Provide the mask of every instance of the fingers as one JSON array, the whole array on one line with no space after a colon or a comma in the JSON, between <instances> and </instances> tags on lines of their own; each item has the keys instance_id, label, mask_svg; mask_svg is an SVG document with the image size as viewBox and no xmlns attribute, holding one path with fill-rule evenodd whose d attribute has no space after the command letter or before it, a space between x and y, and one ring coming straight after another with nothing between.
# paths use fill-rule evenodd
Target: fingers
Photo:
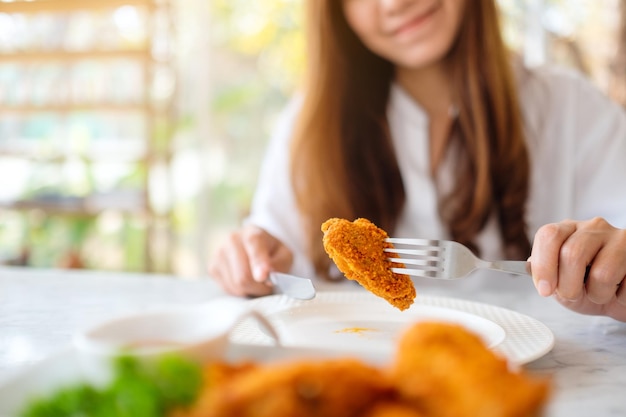
<instances>
[{"instance_id":1,"label":"fingers","mask_svg":"<svg viewBox=\"0 0 626 417\"><path fill-rule=\"evenodd\" d=\"M263 282L256 281L253 277L250 267L250 263L244 238L244 234L239 231L228 236L224 243L216 252L209 265L208 272L229 294L240 296L258 296L268 294L272 292L271 286Z\"/></svg>"},{"instance_id":2,"label":"fingers","mask_svg":"<svg viewBox=\"0 0 626 417\"><path fill-rule=\"evenodd\" d=\"M558 285L560 257L561 248L563 244L567 239L576 229L574 222L568 221L545 225L538 230L535 236L531 254L531 263L532 275L535 286L540 295L545 296L549 296L553 294Z\"/></svg>"},{"instance_id":3,"label":"fingers","mask_svg":"<svg viewBox=\"0 0 626 417\"><path fill-rule=\"evenodd\" d=\"M621 289L621 284L626 274L625 267L622 260L616 258L617 250L607 247L606 250L601 251L591 265L586 285L587 297L593 302L597 304L604 304L609 302L616 297ZM626 304L626 298L622 301ZM626 295L621 296L626 297Z\"/></svg>"},{"instance_id":4,"label":"fingers","mask_svg":"<svg viewBox=\"0 0 626 417\"><path fill-rule=\"evenodd\" d=\"M292 252L281 242L262 229L255 226L248 226L229 236L223 245L217 250L215 255L209 264L209 274L220 283L225 290L231 294L241 296L245 295L258 296L272 293L272 287L267 279L269 272L274 270L287 271L291 267L293 256Z\"/></svg>"},{"instance_id":5,"label":"fingers","mask_svg":"<svg viewBox=\"0 0 626 417\"><path fill-rule=\"evenodd\" d=\"M276 246L272 252L271 261L273 271L287 271L290 269L293 262L293 254L289 248L278 241L278 245Z\"/></svg>"},{"instance_id":6,"label":"fingers","mask_svg":"<svg viewBox=\"0 0 626 417\"><path fill-rule=\"evenodd\" d=\"M562 299L573 301L579 300L585 296L585 284L590 282L590 277L587 272L587 267L593 263L597 255L604 246L606 237L604 233L599 233L597 227L586 222L574 223L574 231L562 244L559 256L559 264L558 281L556 291ZM593 264L592 269L597 270Z\"/></svg>"},{"instance_id":7,"label":"fingers","mask_svg":"<svg viewBox=\"0 0 626 417\"><path fill-rule=\"evenodd\" d=\"M615 294L618 284L626 274L626 231L615 228L603 219L597 218L591 220L578 222L568 221L546 225L539 229L535 237L531 258L533 277L537 289L540 294L546 296L556 292L562 300L576 301L585 296L594 302L600 304L608 302Z\"/></svg>"},{"instance_id":8,"label":"fingers","mask_svg":"<svg viewBox=\"0 0 626 417\"><path fill-rule=\"evenodd\" d=\"M571 309L585 314L604 314L618 318L626 317L626 291L624 282L626 277L626 231L612 226L604 219L596 218L590 220L577 222L565 221L544 226L537 231L530 260L534 283L539 293L545 296L554 294L559 302Z\"/></svg>"},{"instance_id":9,"label":"fingers","mask_svg":"<svg viewBox=\"0 0 626 417\"><path fill-rule=\"evenodd\" d=\"M248 227L243 230L243 234L242 244L248 258L247 268L251 271L252 278L257 282L265 282L271 269L271 255L273 243L271 236L261 229L256 227Z\"/></svg>"},{"instance_id":10,"label":"fingers","mask_svg":"<svg viewBox=\"0 0 626 417\"><path fill-rule=\"evenodd\" d=\"M245 230L243 242L249 258L249 263L253 278L258 282L266 281L270 271L284 271L289 270L293 261L293 255L291 250L280 241L258 227Z\"/></svg>"},{"instance_id":11,"label":"fingers","mask_svg":"<svg viewBox=\"0 0 626 417\"><path fill-rule=\"evenodd\" d=\"M590 267L586 283L586 297L595 304L605 304L613 300L626 273L626 231L615 228L602 219L598 218L586 222L582 222L580 227L581 233L576 233L582 245L586 245L591 253Z\"/></svg>"},{"instance_id":12,"label":"fingers","mask_svg":"<svg viewBox=\"0 0 626 417\"><path fill-rule=\"evenodd\" d=\"M232 284L244 295L258 296L271 293L271 286L264 282L265 278L259 280L255 279L251 266L251 254L249 250L246 233L236 235L232 243L232 249L226 256L228 268L228 278ZM262 251L262 248L254 248L258 252Z\"/></svg>"}]
</instances>

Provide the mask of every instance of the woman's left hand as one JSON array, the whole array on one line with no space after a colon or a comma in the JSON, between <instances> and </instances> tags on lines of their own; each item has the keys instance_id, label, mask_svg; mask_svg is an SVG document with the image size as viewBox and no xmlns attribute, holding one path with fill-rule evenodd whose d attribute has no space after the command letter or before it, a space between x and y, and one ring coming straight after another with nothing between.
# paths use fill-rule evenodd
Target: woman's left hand
<instances>
[{"instance_id":1,"label":"woman's left hand","mask_svg":"<svg viewBox=\"0 0 626 417\"><path fill-rule=\"evenodd\" d=\"M567 220L542 226L536 233L530 259L533 280L538 292L543 296L554 295L557 300L566 307L579 313L609 316L621 321L626 321L626 230L615 228L602 218L595 218L587 221L575 221Z\"/></svg>"}]
</instances>

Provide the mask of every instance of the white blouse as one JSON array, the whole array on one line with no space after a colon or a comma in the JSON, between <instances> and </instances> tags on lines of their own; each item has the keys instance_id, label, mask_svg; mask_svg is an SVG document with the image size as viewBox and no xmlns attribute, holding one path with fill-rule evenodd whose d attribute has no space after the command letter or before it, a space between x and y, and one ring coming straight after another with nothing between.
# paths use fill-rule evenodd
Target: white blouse
<instances>
[{"instance_id":1,"label":"white blouse","mask_svg":"<svg viewBox=\"0 0 626 417\"><path fill-rule=\"evenodd\" d=\"M541 225L566 219L585 220L597 216L603 217L616 227L626 228L626 111L602 94L582 76L570 70L544 67L518 72L517 80L531 161L531 180L527 211L528 234L531 239ZM437 195L429 165L428 118L423 109L399 85L393 85L387 114L406 193L406 202L396 229L390 232L389 236L440 239L449 237L437 210ZM260 226L290 247L294 253L294 263L291 273L314 278L314 270L304 253L305 243L289 177L289 144L292 128L299 106L299 100L294 100L285 111L269 144L262 168L250 215L246 222ZM484 259L502 259L501 242L495 221L490 223L477 239Z\"/></svg>"}]
</instances>

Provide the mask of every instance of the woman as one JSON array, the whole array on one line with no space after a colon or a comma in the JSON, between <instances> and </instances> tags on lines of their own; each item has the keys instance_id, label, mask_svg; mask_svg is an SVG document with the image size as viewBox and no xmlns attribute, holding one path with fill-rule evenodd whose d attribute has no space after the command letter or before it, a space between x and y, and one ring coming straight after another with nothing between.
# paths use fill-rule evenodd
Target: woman
<instances>
[{"instance_id":1,"label":"woman","mask_svg":"<svg viewBox=\"0 0 626 417\"><path fill-rule=\"evenodd\" d=\"M626 322L626 291L621 285L626 272L626 113L575 74L551 69L525 69L507 53L501 37L495 0L309 0L308 5L309 68L302 98L293 102L270 145L249 219L217 252L208 270L230 294L261 295L272 292L266 278L270 270L289 271L306 276L330 277L330 260L322 249L320 224L329 217L368 218L393 236L452 239L464 243L485 259L530 259L535 286L542 296L554 295L564 305L583 314L604 314Z\"/></svg>"}]
</instances>

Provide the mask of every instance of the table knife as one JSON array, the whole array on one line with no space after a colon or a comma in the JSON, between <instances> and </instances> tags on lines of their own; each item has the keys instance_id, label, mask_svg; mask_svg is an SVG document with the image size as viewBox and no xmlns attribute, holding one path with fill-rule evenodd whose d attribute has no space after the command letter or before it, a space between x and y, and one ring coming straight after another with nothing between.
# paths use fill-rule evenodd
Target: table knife
<instances>
[{"instance_id":1,"label":"table knife","mask_svg":"<svg viewBox=\"0 0 626 417\"><path fill-rule=\"evenodd\" d=\"M276 272L271 272L269 276L270 281L274 286L277 293L284 294L290 297L301 300L310 300L314 298L316 294L312 281L309 279L288 274Z\"/></svg>"}]
</instances>

